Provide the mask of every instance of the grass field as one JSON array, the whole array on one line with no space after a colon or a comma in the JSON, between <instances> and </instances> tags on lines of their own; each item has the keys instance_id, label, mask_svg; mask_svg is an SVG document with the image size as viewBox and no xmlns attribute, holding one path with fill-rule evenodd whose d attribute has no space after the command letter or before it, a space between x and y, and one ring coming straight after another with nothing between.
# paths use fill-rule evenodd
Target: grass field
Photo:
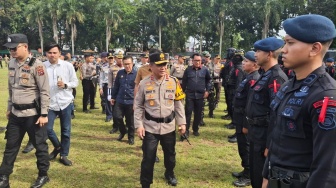
<instances>
[{"instance_id":1,"label":"grass field","mask_svg":"<svg viewBox=\"0 0 336 188\"><path fill-rule=\"evenodd\" d=\"M141 141L136 137L134 146L129 146L125 137L122 143L117 141L118 134L108 134L111 127L111 123L105 123L105 115L101 113L101 109L94 110L89 114L82 113L81 101L82 99L82 87L80 83L77 89L76 108L76 117L72 122L72 133L69 159L73 161L73 166L67 167L63 165L57 160L51 162L50 169L48 173L51 180L45 187L66 188L74 187L93 188L97 187L116 188L128 188L141 187L139 180L140 170L140 165L142 158ZM201 187L221 188L230 187L234 187L231 182L235 180L231 175L231 171L241 171L241 167L236 144L227 143L227 136L233 134L233 130L226 129L223 125L230 122L221 120L219 116L223 115L224 104L222 100L215 112L215 119L204 118L206 126L200 128L200 137L195 137L191 135L189 139L192 145L190 145L186 142L181 142L177 141L176 148L177 158L176 156L177 164L175 170L175 174L178 180L178 187L188 188ZM29 187L35 180L37 176L36 159L34 152L24 154L20 152L16 160L14 171L10 178L11 187L16 188ZM8 73L6 69L0 69L0 106L2 117L0 120L0 125L5 126L7 122L5 115L7 104L8 95L7 78ZM164 180L164 176L163 153L159 145L158 155L161 161L155 165L153 188L169 187ZM5 146L4 133L0 133L0 156L1 160ZM55 127L59 136L59 121L56 120ZM28 139L26 135L21 148L23 149ZM49 153L54 148L49 140ZM96 103L100 105L100 99L97 94Z\"/></svg>"}]
</instances>

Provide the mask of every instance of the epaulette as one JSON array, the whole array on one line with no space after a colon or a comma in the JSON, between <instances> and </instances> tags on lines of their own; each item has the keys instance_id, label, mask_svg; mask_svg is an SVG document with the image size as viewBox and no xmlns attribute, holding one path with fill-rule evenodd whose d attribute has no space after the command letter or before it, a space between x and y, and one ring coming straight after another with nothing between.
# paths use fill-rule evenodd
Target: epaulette
<instances>
[{"instance_id":1,"label":"epaulette","mask_svg":"<svg viewBox=\"0 0 336 188\"><path fill-rule=\"evenodd\" d=\"M32 67L34 64L36 60L36 58L34 57L32 57L29 62L28 65L28 66Z\"/></svg>"}]
</instances>

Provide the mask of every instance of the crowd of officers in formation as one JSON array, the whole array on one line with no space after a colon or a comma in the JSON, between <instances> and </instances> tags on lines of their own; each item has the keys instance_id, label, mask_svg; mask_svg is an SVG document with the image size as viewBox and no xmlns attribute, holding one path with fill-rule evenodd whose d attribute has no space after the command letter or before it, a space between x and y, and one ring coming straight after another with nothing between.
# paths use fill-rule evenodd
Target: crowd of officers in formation
<instances>
[{"instance_id":1,"label":"crowd of officers in formation","mask_svg":"<svg viewBox=\"0 0 336 188\"><path fill-rule=\"evenodd\" d=\"M156 155L158 143L162 145L166 170L164 175L169 185L176 186L177 182L174 172L175 163L176 123L180 141L190 141L190 125L193 136L200 136L200 126L204 126L204 107L209 106L208 117L215 118L214 111L220 102L221 86L224 90L227 115L220 117L232 122L224 126L230 129L235 129L235 134L228 136L228 141L237 144L243 170L231 174L238 179L232 185L243 187L251 185L255 188L324 187L336 187L335 181L336 103L333 99L336 95L334 60L329 57L323 65L322 59L336 34L335 26L331 20L319 15L305 15L285 20L283 26L287 34L284 40L273 37L265 38L254 43L254 51L246 51L228 48L224 60L218 54L212 58L210 52L194 53L188 62L185 56L177 55L172 64L163 52L155 49L141 54L139 63L134 63L134 58L121 52L103 52L95 59L92 54L85 54L83 63L72 63L75 71L79 71L83 89L82 111L89 114L91 109L98 109L95 102L97 87L101 98L102 113L106 114L105 122L113 121L110 134L121 132L116 140L121 141L127 133L128 144L134 145L135 132L142 141L143 159L141 163L140 182L144 188L150 187L153 182L153 170L155 162L159 160ZM61 143L52 130L48 129L48 135L54 146L53 152L49 155L49 159L54 159L61 152L61 162L65 165L72 165L71 161L66 158L69 152L70 142L70 129L63 126L65 119L75 118L73 102L65 108L52 107L54 100L60 100L56 103L62 107L64 100L52 97L54 92L50 86L50 106L42 92L36 94L40 99L41 110L32 121L40 120L40 129L46 124L52 124L58 114L61 119ZM32 146L29 151L35 147L38 160L39 177L32 187L41 187L48 181L47 172L49 165L41 155L45 150L45 141L38 141L36 136L27 128ZM6 133L7 142L4 160L0 168L0 187L7 187L18 147L8 144L14 135ZM57 46L46 48L47 57L45 67L37 63L34 73L37 78L49 74L49 80L54 76L52 71L48 70L54 63L70 61L71 56L65 55L65 61L56 56L61 49ZM14 104L15 97L11 95L7 133L14 121L24 121L17 117L24 117L20 111L35 107L24 104ZM72 92L72 102L76 94L76 85L63 76L55 81L50 81L50 85L55 82L58 88ZM12 45L16 39L12 36L6 45L13 52L17 51L22 42L18 41ZM25 72L36 65L24 65L23 69L12 68L17 62L14 57L9 64L10 70ZM16 87L15 80L10 80L8 85ZM35 88L47 87L36 83ZM24 85L28 81L20 80L19 84ZM21 142L24 134L20 133ZM68 148L65 153L63 147ZM194 114L191 126L192 113Z\"/></svg>"}]
</instances>

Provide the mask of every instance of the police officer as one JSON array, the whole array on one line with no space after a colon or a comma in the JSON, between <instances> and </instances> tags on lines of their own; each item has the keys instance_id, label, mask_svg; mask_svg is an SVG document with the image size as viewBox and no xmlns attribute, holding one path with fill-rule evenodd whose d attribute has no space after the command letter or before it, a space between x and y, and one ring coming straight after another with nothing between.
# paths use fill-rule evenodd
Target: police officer
<instances>
[{"instance_id":1,"label":"police officer","mask_svg":"<svg viewBox=\"0 0 336 188\"><path fill-rule=\"evenodd\" d=\"M182 79L184 72L186 68L184 64L185 58L184 56L180 55L178 55L178 60L176 64L175 62L174 66L173 64L170 71L170 75L176 77L179 81L181 85L182 83Z\"/></svg>"},{"instance_id":2,"label":"police officer","mask_svg":"<svg viewBox=\"0 0 336 188\"><path fill-rule=\"evenodd\" d=\"M110 52L108 57L109 61L113 61L114 56L116 61L115 65L110 66L110 68L108 76L108 87L107 98L109 102L111 99L112 89L114 86L114 85L118 71L122 69L124 69L122 62L123 57L123 53L120 51L113 56L112 52L111 54ZM113 123L112 126L112 131L111 129L110 134L116 133L119 130L118 125ZM113 104L112 106L112 113L113 111ZM113 122L114 122L114 116L113 118Z\"/></svg>"},{"instance_id":3,"label":"police officer","mask_svg":"<svg viewBox=\"0 0 336 188\"><path fill-rule=\"evenodd\" d=\"M92 64L94 59L92 55L93 54L87 54L83 56L85 57L85 63L82 64L80 71L80 80L82 80L83 92L83 112L87 113L91 113L90 112L87 108L87 105L90 98L90 109L96 109L94 105L95 105L95 101L94 99L95 95L94 84L92 80L92 77L96 75L96 66Z\"/></svg>"},{"instance_id":4,"label":"police officer","mask_svg":"<svg viewBox=\"0 0 336 188\"><path fill-rule=\"evenodd\" d=\"M281 69L277 61L278 57L281 52L281 48L284 44L283 40L271 37L257 41L253 44L256 51L255 56L257 64L263 68L264 72L256 82L250 89L246 109L246 115L249 126L248 135L250 142L250 175L252 187L261 187L262 183L262 172L263 166L267 152L266 146L268 125L274 121L270 121L270 103L274 98L280 87L287 79L287 77Z\"/></svg>"},{"instance_id":5,"label":"police officer","mask_svg":"<svg viewBox=\"0 0 336 188\"><path fill-rule=\"evenodd\" d=\"M8 81L9 97L6 116L8 120L9 120L5 137L7 141L2 163L0 167L0 187L9 187L9 176L13 171L14 163L16 158L23 138L26 132L27 132L31 141L36 149L37 167L39 171L37 181L30 187L41 187L49 181L48 172L49 166L47 136L47 131L46 126L48 122L47 113L48 115L49 101L49 85L48 76L45 67L42 62L33 58L29 58L28 47L28 40L25 34L13 34L8 36L7 42L4 46L8 47L12 57L9 63L9 77Z\"/></svg>"},{"instance_id":6,"label":"police officer","mask_svg":"<svg viewBox=\"0 0 336 188\"><path fill-rule=\"evenodd\" d=\"M140 63L137 63L134 67L135 70L137 70L141 67L145 65L148 65L148 60L149 56L148 53L143 53L141 54L140 55L140 59L141 57Z\"/></svg>"},{"instance_id":7,"label":"police officer","mask_svg":"<svg viewBox=\"0 0 336 188\"><path fill-rule=\"evenodd\" d=\"M216 96L215 94L216 102L216 106L220 100L220 95L222 80L220 77L220 73L223 67L224 67L220 61L221 61L221 57L218 55L216 55L214 59L213 73L214 85Z\"/></svg>"},{"instance_id":8,"label":"police officer","mask_svg":"<svg viewBox=\"0 0 336 188\"><path fill-rule=\"evenodd\" d=\"M331 77L335 79L335 74L334 63L334 59L332 58L327 58L326 61L326 71Z\"/></svg>"},{"instance_id":9,"label":"police officer","mask_svg":"<svg viewBox=\"0 0 336 188\"><path fill-rule=\"evenodd\" d=\"M227 94L228 99L227 102L227 107L229 116L232 120L233 112L233 101L236 90L241 82L245 76L245 74L242 69L242 64L244 52L240 50L236 50L231 60L232 64L232 65L229 70L228 74L225 81L226 82ZM235 129L235 125L231 122L226 127L229 129ZM234 137L229 138L229 142L236 142L236 136L232 136Z\"/></svg>"},{"instance_id":10,"label":"police officer","mask_svg":"<svg viewBox=\"0 0 336 188\"><path fill-rule=\"evenodd\" d=\"M233 101L233 115L232 122L236 128L236 136L238 147L238 152L241 159L241 164L244 169L240 172L234 172L231 174L239 180L234 181L233 184L238 187L244 187L250 185L249 157L249 142L246 135L247 132L242 130L244 127L246 131L247 126L245 109L247 101L249 89L256 81L260 76L258 71L260 67L255 61L255 55L254 51L249 51L244 55L243 68L244 72L248 74L243 81L239 85L236 91Z\"/></svg>"},{"instance_id":11,"label":"police officer","mask_svg":"<svg viewBox=\"0 0 336 188\"><path fill-rule=\"evenodd\" d=\"M108 56L108 52L104 52L102 53L101 54L102 61L101 65L101 69L99 79L99 83L100 87L99 91L101 96L102 101L103 113L107 114L106 115L105 122L108 122L112 120L112 108L110 103L107 99L108 93L108 76L110 68L110 64L107 57ZM113 58L112 59L113 61Z\"/></svg>"},{"instance_id":12,"label":"police officer","mask_svg":"<svg viewBox=\"0 0 336 188\"><path fill-rule=\"evenodd\" d=\"M232 61L231 60L233 56L235 53L236 49L234 48L229 48L228 50L227 48L226 61L224 64L224 66L220 73L220 77L222 78L222 85L224 89L225 101L227 107L228 109L228 98L227 83L226 81L230 70L233 65ZM221 117L222 119L229 120L230 118L229 114L226 115Z\"/></svg>"},{"instance_id":13,"label":"police officer","mask_svg":"<svg viewBox=\"0 0 336 188\"><path fill-rule=\"evenodd\" d=\"M268 182L268 186L272 188L277 187L284 187L327 188L336 186L336 157L335 153L336 133L336 100L336 81L328 75L322 65L322 60L327 50L336 36L335 24L328 18L320 15L310 14L288 19L283 22L283 27L287 34L284 39L286 43L282 49L284 65L288 68L292 69L297 73L295 77L284 84L278 92L270 107L276 116L271 137L271 142L267 159L265 165L263 174L264 180L263 187L267 187L267 178L271 177Z\"/></svg>"},{"instance_id":14,"label":"police officer","mask_svg":"<svg viewBox=\"0 0 336 188\"><path fill-rule=\"evenodd\" d=\"M164 154L165 166L166 170L164 174L168 184L175 186L178 184L174 174L174 170L176 161L175 156L176 156L175 147L176 142L175 123L176 122L180 128L178 130L180 134L184 134L186 130L185 123L186 123L183 103L180 101L184 98L184 94L182 91L177 79L168 75L166 72L168 63L163 53L150 54L150 65L153 74L140 82L138 92L135 99L134 118L135 128L137 128L137 134L143 141L142 147L143 153L143 159L141 165L141 170L140 181L143 188L149 188L153 181L153 171L158 142L160 141Z\"/></svg>"},{"instance_id":15,"label":"police officer","mask_svg":"<svg viewBox=\"0 0 336 188\"><path fill-rule=\"evenodd\" d=\"M207 98L209 93L209 83L211 78L208 69L201 64L202 58L200 54L196 53L192 55L193 62L193 66L188 67L185 71L183 77L182 82L182 86L183 90L186 94L186 107L185 112L186 116L187 126L186 136L189 137L189 130L192 112L194 111L193 125L192 127L194 136L199 136L199 126L201 121L201 117L202 111L204 104L203 100ZM181 136L181 141L185 140Z\"/></svg>"}]
</instances>

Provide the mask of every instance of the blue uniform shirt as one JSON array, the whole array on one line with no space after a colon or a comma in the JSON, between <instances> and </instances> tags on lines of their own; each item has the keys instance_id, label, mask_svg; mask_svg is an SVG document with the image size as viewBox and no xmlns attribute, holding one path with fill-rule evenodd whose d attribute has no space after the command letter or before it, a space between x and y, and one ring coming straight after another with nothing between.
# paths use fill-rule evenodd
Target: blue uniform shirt
<instances>
[{"instance_id":1,"label":"blue uniform shirt","mask_svg":"<svg viewBox=\"0 0 336 188\"><path fill-rule=\"evenodd\" d=\"M117 100L115 101L121 104L133 104L134 98L134 93L135 81L134 83L137 73L137 71L133 69L130 73L127 74L126 70L124 69L118 71L113 89L112 90L112 99L113 99Z\"/></svg>"}]
</instances>

